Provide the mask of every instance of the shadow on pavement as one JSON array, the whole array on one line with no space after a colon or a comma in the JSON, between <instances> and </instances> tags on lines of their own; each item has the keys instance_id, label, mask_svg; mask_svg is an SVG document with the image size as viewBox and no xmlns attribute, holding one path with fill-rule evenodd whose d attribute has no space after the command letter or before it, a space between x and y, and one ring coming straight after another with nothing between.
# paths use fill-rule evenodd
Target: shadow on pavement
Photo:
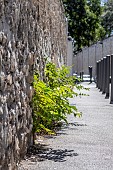
<instances>
[{"instance_id":1,"label":"shadow on pavement","mask_svg":"<svg viewBox=\"0 0 113 170\"><path fill-rule=\"evenodd\" d=\"M33 162L38 161L51 160L55 162L63 162L67 160L64 158L69 157L78 156L78 154L73 152L75 150L60 149L56 149L48 148L47 145L37 144L38 145L31 146L28 151L27 155L27 159L29 159Z\"/></svg>"},{"instance_id":2,"label":"shadow on pavement","mask_svg":"<svg viewBox=\"0 0 113 170\"><path fill-rule=\"evenodd\" d=\"M87 125L83 123L73 122L74 123L69 123L69 125L76 126L87 126Z\"/></svg>"},{"instance_id":3,"label":"shadow on pavement","mask_svg":"<svg viewBox=\"0 0 113 170\"><path fill-rule=\"evenodd\" d=\"M84 123L82 122L69 122L68 124L64 124L61 128L61 131L59 131L58 130L57 135L66 135L68 134L64 132L68 129L70 129L75 128L73 129L78 130L78 127L84 126L88 126Z\"/></svg>"}]
</instances>

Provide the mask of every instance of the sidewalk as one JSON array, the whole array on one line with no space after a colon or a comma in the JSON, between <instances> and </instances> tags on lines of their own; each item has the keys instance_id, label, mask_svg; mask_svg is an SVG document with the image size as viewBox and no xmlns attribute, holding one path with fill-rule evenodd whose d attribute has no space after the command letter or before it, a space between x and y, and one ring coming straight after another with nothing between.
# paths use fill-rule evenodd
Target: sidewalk
<instances>
[{"instance_id":1,"label":"sidewalk","mask_svg":"<svg viewBox=\"0 0 113 170\"><path fill-rule=\"evenodd\" d=\"M69 116L69 126L64 126L61 131L59 131L57 136L51 137L46 136L45 138L41 137L39 141L43 144L38 146L42 148L37 150L37 154L32 156L28 160L22 161L22 165L18 170L113 170L113 105L109 105L109 99L105 99L105 96L97 89L93 83L89 85L85 82L84 86L90 87L90 92L86 92L91 96L84 96L80 98L78 97L70 100L71 104L76 104L78 109L83 112L82 118L74 118L73 116Z\"/></svg>"}]
</instances>

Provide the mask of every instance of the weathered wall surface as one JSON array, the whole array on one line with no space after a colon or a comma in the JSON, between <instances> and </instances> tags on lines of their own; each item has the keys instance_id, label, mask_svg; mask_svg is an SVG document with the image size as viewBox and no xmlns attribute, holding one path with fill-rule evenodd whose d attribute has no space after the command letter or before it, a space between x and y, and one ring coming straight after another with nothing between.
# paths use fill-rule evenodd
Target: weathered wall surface
<instances>
[{"instance_id":1,"label":"weathered wall surface","mask_svg":"<svg viewBox=\"0 0 113 170\"><path fill-rule=\"evenodd\" d=\"M66 24L65 17L63 12L64 10L62 4L60 0L0 0L0 170L16 170L18 161L25 153L27 148L32 142L32 137L31 133L32 129L32 112L31 103L33 90L32 89L33 74L33 70L37 68L40 72L41 77L43 78L43 70L45 62L45 57L59 65L61 60L64 63L66 63L66 49L67 45Z\"/></svg>"},{"instance_id":2,"label":"weathered wall surface","mask_svg":"<svg viewBox=\"0 0 113 170\"><path fill-rule=\"evenodd\" d=\"M68 39L67 52L67 66L69 66L70 70L70 76L74 75L73 74L72 66L73 64L73 41L71 37L69 35Z\"/></svg>"},{"instance_id":3,"label":"weathered wall surface","mask_svg":"<svg viewBox=\"0 0 113 170\"><path fill-rule=\"evenodd\" d=\"M80 52L75 56L73 58L73 72L77 72L79 75L83 70L84 74L89 74L88 66L93 66L93 77L95 77L96 71L96 62L100 60L102 58L107 56L105 55L109 55L113 54L113 36L111 37L110 37L106 39L101 42L97 42L99 43L93 45L88 48L88 47L82 49L82 52Z\"/></svg>"}]
</instances>

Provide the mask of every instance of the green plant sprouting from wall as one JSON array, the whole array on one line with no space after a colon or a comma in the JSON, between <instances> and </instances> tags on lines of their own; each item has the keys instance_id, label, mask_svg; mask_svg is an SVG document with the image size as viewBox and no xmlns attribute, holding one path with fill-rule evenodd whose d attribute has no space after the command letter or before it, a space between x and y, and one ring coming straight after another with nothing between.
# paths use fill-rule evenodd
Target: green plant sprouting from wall
<instances>
[{"instance_id":1,"label":"green plant sprouting from wall","mask_svg":"<svg viewBox=\"0 0 113 170\"><path fill-rule=\"evenodd\" d=\"M57 124L63 120L67 123L67 115L73 113L75 117L76 115L81 116L81 113L79 113L76 107L69 104L69 98L73 98L74 94L76 96L80 95L74 91L74 89L76 78L71 76L69 76L69 68L64 66L60 67L62 68L57 68L54 63L48 62L46 65L44 73L45 73L46 80L44 81L39 80L39 74L37 73L34 74L34 80L33 85L34 89L33 106L33 120L34 124L33 131L38 133L42 132L50 134L54 133L54 129ZM79 90L83 88L81 85L76 84L76 88Z\"/></svg>"}]
</instances>

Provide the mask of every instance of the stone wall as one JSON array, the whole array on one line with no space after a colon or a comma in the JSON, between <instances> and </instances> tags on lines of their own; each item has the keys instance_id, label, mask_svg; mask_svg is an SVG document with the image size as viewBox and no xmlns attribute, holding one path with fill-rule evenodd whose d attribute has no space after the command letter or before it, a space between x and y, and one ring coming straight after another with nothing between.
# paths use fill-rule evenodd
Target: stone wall
<instances>
[{"instance_id":1,"label":"stone wall","mask_svg":"<svg viewBox=\"0 0 113 170\"><path fill-rule=\"evenodd\" d=\"M33 77L33 73L34 69L38 69L42 78L43 78L43 71L45 63L45 58L54 62L59 66L62 63L66 63L67 47L67 36L66 23L63 6L61 0L0 0L0 170L16 170L18 162L25 154L28 146L32 143L32 112L31 103L33 91L32 86Z\"/></svg>"}]
</instances>

